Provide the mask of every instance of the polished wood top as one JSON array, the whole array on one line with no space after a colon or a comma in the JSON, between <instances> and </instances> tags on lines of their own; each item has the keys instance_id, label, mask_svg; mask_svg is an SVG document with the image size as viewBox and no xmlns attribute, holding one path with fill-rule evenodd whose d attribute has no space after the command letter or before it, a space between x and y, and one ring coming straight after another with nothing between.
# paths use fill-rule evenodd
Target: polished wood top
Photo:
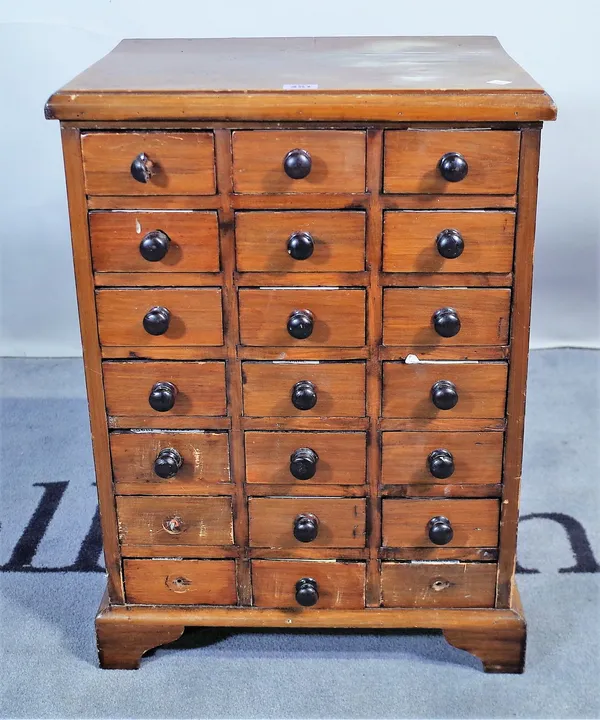
<instances>
[{"instance_id":1,"label":"polished wood top","mask_svg":"<svg viewBox=\"0 0 600 720\"><path fill-rule=\"evenodd\" d=\"M47 117L75 120L173 119L255 117L252 108L263 112L259 119L358 119L360 115L369 119L410 120L447 119L534 120L555 118L555 110L551 99L527 73L509 57L495 37L356 37L346 38L159 39L123 40L115 49L52 96L47 105Z\"/></svg>"}]
</instances>

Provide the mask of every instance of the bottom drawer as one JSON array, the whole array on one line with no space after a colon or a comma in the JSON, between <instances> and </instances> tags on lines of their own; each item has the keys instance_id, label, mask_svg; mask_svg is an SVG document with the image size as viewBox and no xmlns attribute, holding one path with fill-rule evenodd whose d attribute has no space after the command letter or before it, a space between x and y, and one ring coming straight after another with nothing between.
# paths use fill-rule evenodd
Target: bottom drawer
<instances>
[{"instance_id":1,"label":"bottom drawer","mask_svg":"<svg viewBox=\"0 0 600 720\"><path fill-rule=\"evenodd\" d=\"M151 604L235 605L237 601L235 574L235 564L233 560L162 560L148 559L142 560L130 559L123 562L126 603Z\"/></svg>"},{"instance_id":2,"label":"bottom drawer","mask_svg":"<svg viewBox=\"0 0 600 720\"><path fill-rule=\"evenodd\" d=\"M255 606L271 608L296 608L303 607L350 609L364 608L365 604L365 563L357 562L319 561L256 560L252 562L252 577Z\"/></svg>"},{"instance_id":3,"label":"bottom drawer","mask_svg":"<svg viewBox=\"0 0 600 720\"><path fill-rule=\"evenodd\" d=\"M480 563L404 563L384 562L381 571L383 605L387 607L426 607L479 608L494 607L497 565Z\"/></svg>"}]
</instances>

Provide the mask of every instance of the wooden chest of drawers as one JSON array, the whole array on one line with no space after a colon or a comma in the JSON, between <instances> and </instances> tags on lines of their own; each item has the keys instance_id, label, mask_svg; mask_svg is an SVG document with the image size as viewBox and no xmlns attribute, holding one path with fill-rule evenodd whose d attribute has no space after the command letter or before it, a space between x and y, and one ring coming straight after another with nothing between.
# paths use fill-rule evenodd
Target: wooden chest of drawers
<instances>
[{"instance_id":1,"label":"wooden chest of drawers","mask_svg":"<svg viewBox=\"0 0 600 720\"><path fill-rule=\"evenodd\" d=\"M47 116L61 120L77 286L108 583L96 624L101 665L136 668L144 651L177 638L186 625L289 627L439 628L449 642L480 657L488 671L522 671L526 628L514 582L540 125L556 116L552 100L503 51L494 38L332 38L126 42L48 100Z\"/></svg>"}]
</instances>

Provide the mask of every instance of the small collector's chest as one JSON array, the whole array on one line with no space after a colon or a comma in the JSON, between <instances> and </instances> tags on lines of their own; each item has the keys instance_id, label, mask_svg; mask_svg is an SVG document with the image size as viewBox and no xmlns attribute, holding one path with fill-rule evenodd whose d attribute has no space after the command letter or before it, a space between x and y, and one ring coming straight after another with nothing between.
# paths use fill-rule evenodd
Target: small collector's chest
<instances>
[{"instance_id":1,"label":"small collector's chest","mask_svg":"<svg viewBox=\"0 0 600 720\"><path fill-rule=\"evenodd\" d=\"M228 40L128 40L49 99L46 116L61 120L79 308L108 584L96 623L101 666L136 668L144 651L179 638L185 626L440 628L449 642L478 656L489 672L520 672L524 664L525 623L514 580L541 121L557 116L552 100L502 49L495 38L299 38Z\"/></svg>"}]
</instances>

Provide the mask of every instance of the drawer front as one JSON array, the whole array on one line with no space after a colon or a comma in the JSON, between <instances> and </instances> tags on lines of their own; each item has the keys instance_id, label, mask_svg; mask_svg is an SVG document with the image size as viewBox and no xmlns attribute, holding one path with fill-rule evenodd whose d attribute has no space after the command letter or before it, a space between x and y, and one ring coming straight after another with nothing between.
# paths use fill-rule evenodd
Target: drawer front
<instances>
[{"instance_id":1,"label":"drawer front","mask_svg":"<svg viewBox=\"0 0 600 720\"><path fill-rule=\"evenodd\" d=\"M240 316L240 332L242 344L249 346L334 346L357 347L365 345L365 291L361 289L286 289L243 289L239 290Z\"/></svg>"},{"instance_id":2,"label":"drawer front","mask_svg":"<svg viewBox=\"0 0 600 720\"><path fill-rule=\"evenodd\" d=\"M448 273L508 273L512 272L515 226L515 214L511 212L488 211L454 212L430 211L388 211L384 215L383 271L388 272Z\"/></svg>"},{"instance_id":3,"label":"drawer front","mask_svg":"<svg viewBox=\"0 0 600 720\"><path fill-rule=\"evenodd\" d=\"M255 131L237 131L233 133L233 173L234 191L240 193L282 193L349 192L363 193L365 189L366 134L362 131L315 130L311 131ZM301 155L289 159L291 164L297 157L296 167L300 162L307 173L303 178L291 178L284 169L284 161L292 151L300 151Z\"/></svg>"},{"instance_id":4,"label":"drawer front","mask_svg":"<svg viewBox=\"0 0 600 720\"><path fill-rule=\"evenodd\" d=\"M385 132L384 191L388 193L427 194L488 194L511 195L516 194L520 135L517 131L445 131L435 130L399 131L394 130ZM450 182L444 178L438 166L442 157L449 153L459 153L467 161L468 171L463 180Z\"/></svg>"},{"instance_id":5,"label":"drawer front","mask_svg":"<svg viewBox=\"0 0 600 720\"><path fill-rule=\"evenodd\" d=\"M365 416L365 363L293 363L287 364L252 362L244 362L242 366L243 378L244 414L248 416L289 417L348 417ZM315 405L307 409L301 409L293 403L301 404L298 400L316 399Z\"/></svg>"},{"instance_id":6,"label":"drawer front","mask_svg":"<svg viewBox=\"0 0 600 720\"><path fill-rule=\"evenodd\" d=\"M237 270L244 272L344 272L363 271L365 267L365 213L358 211L305 211L301 212L286 211L282 212L239 212L235 215Z\"/></svg>"},{"instance_id":7,"label":"drawer front","mask_svg":"<svg viewBox=\"0 0 600 720\"><path fill-rule=\"evenodd\" d=\"M118 496L116 500L120 539L123 549L142 546L212 546L231 545L233 541L233 527L231 497L152 497Z\"/></svg>"},{"instance_id":8,"label":"drawer front","mask_svg":"<svg viewBox=\"0 0 600 720\"><path fill-rule=\"evenodd\" d=\"M89 219L93 267L95 272L137 272L150 273L173 272L218 272L220 268L219 257L219 235L217 215L213 212L182 211L172 212L142 212L95 211L89 214Z\"/></svg>"},{"instance_id":9,"label":"drawer front","mask_svg":"<svg viewBox=\"0 0 600 720\"><path fill-rule=\"evenodd\" d=\"M161 132L91 133L82 135L82 149L86 191L90 195L154 196L159 195L207 195L215 193L214 154L213 134L209 133L187 132L181 133ZM132 164L142 154L146 156L146 165L152 172L147 182L140 182L133 178Z\"/></svg>"},{"instance_id":10,"label":"drawer front","mask_svg":"<svg viewBox=\"0 0 600 720\"><path fill-rule=\"evenodd\" d=\"M315 484L359 485L365 483L366 471L366 437L365 433L306 432L245 432L246 471L246 483L307 485Z\"/></svg>"},{"instance_id":11,"label":"drawer front","mask_svg":"<svg viewBox=\"0 0 600 720\"><path fill-rule=\"evenodd\" d=\"M494 607L497 565L481 563L400 563L383 562L381 572L383 606L388 607L420 607L479 608Z\"/></svg>"},{"instance_id":12,"label":"drawer front","mask_svg":"<svg viewBox=\"0 0 600 720\"><path fill-rule=\"evenodd\" d=\"M455 485L468 484L499 484L502 480L502 467L504 435L500 432L404 432L383 432L382 437L382 481L384 485L395 484L451 484Z\"/></svg>"},{"instance_id":13,"label":"drawer front","mask_svg":"<svg viewBox=\"0 0 600 720\"><path fill-rule=\"evenodd\" d=\"M199 432L114 432L110 434L110 444L115 492L119 494L146 495L193 494L204 487L230 483L228 438L227 433Z\"/></svg>"},{"instance_id":14,"label":"drawer front","mask_svg":"<svg viewBox=\"0 0 600 720\"><path fill-rule=\"evenodd\" d=\"M250 546L255 547L283 548L322 547L336 547L340 548L365 547L365 499L347 498L250 498L248 502Z\"/></svg>"},{"instance_id":15,"label":"drawer front","mask_svg":"<svg viewBox=\"0 0 600 720\"><path fill-rule=\"evenodd\" d=\"M382 499L382 522L383 546L390 547L442 549L443 548L496 547L498 542L499 501L494 499ZM438 523L432 522L435 518L445 518L451 526L451 537ZM438 543L432 541L431 537L437 537Z\"/></svg>"},{"instance_id":16,"label":"drawer front","mask_svg":"<svg viewBox=\"0 0 600 720\"><path fill-rule=\"evenodd\" d=\"M298 591L302 592L302 581L306 579L314 581L307 584L313 588L309 602L314 602L307 609L357 609L365 607L365 562L323 562L313 561L301 562L285 560L253 560L251 564L253 591L253 603L255 607L301 609Z\"/></svg>"},{"instance_id":17,"label":"drawer front","mask_svg":"<svg viewBox=\"0 0 600 720\"><path fill-rule=\"evenodd\" d=\"M226 412L225 367L223 362L103 362L104 385L107 411L109 416L159 416L164 418L166 427L170 416L223 416ZM173 408L166 410L156 410L150 404L150 395L155 392L157 384L171 383L175 388ZM168 400L168 392L162 392L163 397Z\"/></svg>"},{"instance_id":18,"label":"drawer front","mask_svg":"<svg viewBox=\"0 0 600 720\"><path fill-rule=\"evenodd\" d=\"M384 291L383 310L383 340L385 345L418 346L500 346L508 344L511 293L509 289L465 289L389 288Z\"/></svg>"},{"instance_id":19,"label":"drawer front","mask_svg":"<svg viewBox=\"0 0 600 720\"><path fill-rule=\"evenodd\" d=\"M471 364L449 363L423 363L407 364L399 362L385 362L384 367L383 415L388 417L409 418L465 418L498 419L504 417L507 385L507 363L475 363ZM440 395L447 402L449 398L458 399L452 408L442 409L434 404L433 395L441 406Z\"/></svg>"},{"instance_id":20,"label":"drawer front","mask_svg":"<svg viewBox=\"0 0 600 720\"><path fill-rule=\"evenodd\" d=\"M151 288L147 289L105 289L96 291L96 300L100 341L103 346L143 346L162 347L185 346L218 346L223 344L223 330L221 288L185 289L171 289Z\"/></svg>"},{"instance_id":21,"label":"drawer front","mask_svg":"<svg viewBox=\"0 0 600 720\"><path fill-rule=\"evenodd\" d=\"M194 605L235 605L237 601L235 577L235 563L231 560L190 560L124 559L123 566L126 602L139 604Z\"/></svg>"}]
</instances>

